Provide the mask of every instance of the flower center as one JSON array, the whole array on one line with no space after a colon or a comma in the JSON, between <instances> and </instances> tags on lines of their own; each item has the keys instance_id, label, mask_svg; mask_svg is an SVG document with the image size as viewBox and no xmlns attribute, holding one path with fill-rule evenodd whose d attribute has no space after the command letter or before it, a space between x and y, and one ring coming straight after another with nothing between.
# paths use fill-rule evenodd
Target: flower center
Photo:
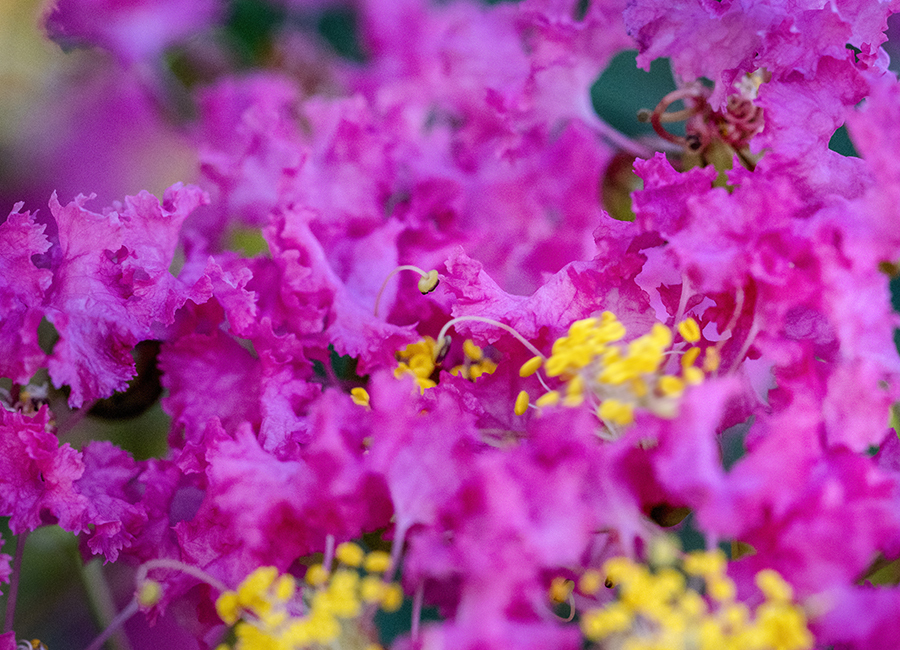
<instances>
[{"instance_id":1,"label":"flower center","mask_svg":"<svg viewBox=\"0 0 900 650\"><path fill-rule=\"evenodd\" d=\"M524 378L536 373L542 366L546 375L557 380L557 388L551 388L542 380L547 391L536 400L535 406L542 407L560 403L568 407L580 407L586 403L606 426L605 437L617 438L623 428L633 423L635 410L640 408L661 417L672 418L676 416L679 399L687 386L702 383L705 372L694 365L702 351L697 346L684 349L685 345L698 342L701 337L699 326L690 318L680 323L677 329L681 342L673 348L674 335L668 327L658 323L646 334L627 343L622 342L627 330L613 313L607 311L598 316L577 321L571 325L567 334L554 342L551 356L545 361L536 356L521 366L520 375ZM530 402L530 397L523 391L517 400L515 411L520 414L524 413ZM680 355L680 363L672 364L669 360Z\"/></svg>"}]
</instances>

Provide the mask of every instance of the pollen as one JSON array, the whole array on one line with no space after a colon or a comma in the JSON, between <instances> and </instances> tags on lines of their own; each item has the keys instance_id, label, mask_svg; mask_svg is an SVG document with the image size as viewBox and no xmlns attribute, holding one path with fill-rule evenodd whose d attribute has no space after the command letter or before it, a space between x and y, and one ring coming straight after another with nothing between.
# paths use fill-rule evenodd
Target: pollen
<instances>
[{"instance_id":1,"label":"pollen","mask_svg":"<svg viewBox=\"0 0 900 650\"><path fill-rule=\"evenodd\" d=\"M466 357L472 361L477 362L481 361L484 357L483 350L470 339L465 339L463 346L463 351Z\"/></svg>"},{"instance_id":2,"label":"pollen","mask_svg":"<svg viewBox=\"0 0 900 650\"><path fill-rule=\"evenodd\" d=\"M677 417L679 401L687 388L703 382L705 376L703 370L694 366L701 353L701 348L673 349L674 332L661 323L654 324L646 334L626 342L626 328L612 312L606 311L598 316L574 321L566 334L553 342L551 355L545 360L537 355L522 365L519 376L528 377L542 367L552 385L542 382L547 392L533 400L537 408L559 404L571 408L588 406L602 423L601 437L612 439L619 437L624 429L634 423L636 411L643 410L665 419ZM691 343L701 340L700 330L695 320L688 318L679 324L678 333L684 341ZM675 362L679 355L682 362Z\"/></svg>"},{"instance_id":3,"label":"pollen","mask_svg":"<svg viewBox=\"0 0 900 650\"><path fill-rule=\"evenodd\" d=\"M527 391L522 390L518 395L515 402L514 413L517 415L523 415L528 409L530 399Z\"/></svg>"},{"instance_id":4,"label":"pollen","mask_svg":"<svg viewBox=\"0 0 900 650\"><path fill-rule=\"evenodd\" d=\"M356 567L361 565L365 557L365 553L359 545L351 542L345 542L338 545L335 551L335 555L336 559L347 566Z\"/></svg>"},{"instance_id":5,"label":"pollen","mask_svg":"<svg viewBox=\"0 0 900 650\"><path fill-rule=\"evenodd\" d=\"M536 406L540 407L551 406L559 403L560 399L560 395L558 391L549 391L540 397L535 402Z\"/></svg>"},{"instance_id":6,"label":"pollen","mask_svg":"<svg viewBox=\"0 0 900 650\"><path fill-rule=\"evenodd\" d=\"M714 347L708 347L706 350L702 367L702 371L709 373L717 370L721 361L718 349Z\"/></svg>"},{"instance_id":7,"label":"pollen","mask_svg":"<svg viewBox=\"0 0 900 650\"><path fill-rule=\"evenodd\" d=\"M574 583L572 580L560 577L555 577L552 581L549 590L549 598L555 603L563 603L567 601L574 588Z\"/></svg>"},{"instance_id":8,"label":"pollen","mask_svg":"<svg viewBox=\"0 0 900 650\"><path fill-rule=\"evenodd\" d=\"M690 343L695 343L699 341L701 337L701 334L699 326L693 318L689 318L679 323L677 328L679 333L684 340Z\"/></svg>"},{"instance_id":9,"label":"pollen","mask_svg":"<svg viewBox=\"0 0 900 650\"><path fill-rule=\"evenodd\" d=\"M351 399L356 404L368 408L370 407L370 397L365 388L359 387L355 387L350 390Z\"/></svg>"},{"instance_id":10,"label":"pollen","mask_svg":"<svg viewBox=\"0 0 900 650\"><path fill-rule=\"evenodd\" d=\"M595 570L588 570L582 574L578 581L578 589L582 594L589 595L593 595L597 593L604 582L604 580L600 572Z\"/></svg>"},{"instance_id":11,"label":"pollen","mask_svg":"<svg viewBox=\"0 0 900 650\"><path fill-rule=\"evenodd\" d=\"M306 586L299 585L291 574L279 574L275 567L261 567L246 577L236 590L223 592L216 602L217 613L226 624L234 626L235 650L268 650L274 648L292 650L310 647L376 647L375 642L367 643L369 625L363 615L366 610L370 614L377 608L395 612L403 602L403 593L398 584L384 581L383 577L374 573L361 575L357 567L372 567L381 571L390 561L390 555L381 551L365 554L359 544L343 543L335 551L335 556L344 566L330 573L319 564L307 570Z\"/></svg>"},{"instance_id":12,"label":"pollen","mask_svg":"<svg viewBox=\"0 0 900 650\"><path fill-rule=\"evenodd\" d=\"M426 337L419 342L407 345L403 351L397 353L398 365L394 371L395 377L412 376L421 393L427 389L436 386L436 382L431 379L436 367L435 362L435 353L436 347L434 338Z\"/></svg>"},{"instance_id":13,"label":"pollen","mask_svg":"<svg viewBox=\"0 0 900 650\"><path fill-rule=\"evenodd\" d=\"M543 363L543 358L536 356L530 359L521 366L519 373L522 378L531 376L536 373Z\"/></svg>"},{"instance_id":14,"label":"pollen","mask_svg":"<svg viewBox=\"0 0 900 650\"><path fill-rule=\"evenodd\" d=\"M609 647L643 650L663 648L673 650L735 648L753 648L757 650L809 650L814 642L803 609L792 602L792 590L775 571L767 570L757 574L757 584L765 599L755 610L736 600L736 588L726 574L727 562L723 554L699 552L689 554L656 569L624 558L613 558L604 565L604 570L617 585L616 597L606 605L583 612L581 618L582 633L587 640Z\"/></svg>"},{"instance_id":15,"label":"pollen","mask_svg":"<svg viewBox=\"0 0 900 650\"><path fill-rule=\"evenodd\" d=\"M379 550L368 552L362 566L367 572L374 573L383 573L389 568L391 560L389 553Z\"/></svg>"}]
</instances>

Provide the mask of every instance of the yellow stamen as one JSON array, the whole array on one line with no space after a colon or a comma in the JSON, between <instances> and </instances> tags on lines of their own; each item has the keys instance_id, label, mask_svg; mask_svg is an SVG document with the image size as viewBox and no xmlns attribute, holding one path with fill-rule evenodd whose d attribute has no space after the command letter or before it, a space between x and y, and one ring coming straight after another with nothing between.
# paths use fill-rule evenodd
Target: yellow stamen
<instances>
[{"instance_id":1,"label":"yellow stamen","mask_svg":"<svg viewBox=\"0 0 900 650\"><path fill-rule=\"evenodd\" d=\"M522 390L518 395L516 399L514 409L514 413L519 416L524 414L528 410L529 402L529 396L526 391Z\"/></svg>"},{"instance_id":2,"label":"yellow stamen","mask_svg":"<svg viewBox=\"0 0 900 650\"><path fill-rule=\"evenodd\" d=\"M684 390L684 382L677 377L668 375L660 377L658 384L661 393L665 396L672 396L676 397L681 395Z\"/></svg>"},{"instance_id":3,"label":"yellow stamen","mask_svg":"<svg viewBox=\"0 0 900 650\"><path fill-rule=\"evenodd\" d=\"M684 340L690 343L695 343L700 340L701 334L698 323L693 318L689 318L678 324L678 332Z\"/></svg>"},{"instance_id":4,"label":"yellow stamen","mask_svg":"<svg viewBox=\"0 0 900 650\"><path fill-rule=\"evenodd\" d=\"M523 364L519 371L520 377L528 377L534 374L540 368L543 363L543 359L538 356L533 357Z\"/></svg>"},{"instance_id":5,"label":"yellow stamen","mask_svg":"<svg viewBox=\"0 0 900 650\"><path fill-rule=\"evenodd\" d=\"M587 570L580 576L578 584L578 588L581 593L587 595L593 595L597 593L604 582L603 577L599 571L593 570Z\"/></svg>"},{"instance_id":6,"label":"yellow stamen","mask_svg":"<svg viewBox=\"0 0 900 650\"><path fill-rule=\"evenodd\" d=\"M353 567L359 567L362 563L365 557L365 553L359 545L351 542L346 542L339 544L335 551L335 556L338 561L345 565Z\"/></svg>"},{"instance_id":7,"label":"yellow stamen","mask_svg":"<svg viewBox=\"0 0 900 650\"><path fill-rule=\"evenodd\" d=\"M363 564L363 568L368 572L375 573L383 573L389 568L391 560L390 554L384 551L376 550L368 553Z\"/></svg>"},{"instance_id":8,"label":"yellow stamen","mask_svg":"<svg viewBox=\"0 0 900 650\"><path fill-rule=\"evenodd\" d=\"M359 387L355 387L351 389L350 393L352 401L356 404L368 408L370 407L370 397L366 389Z\"/></svg>"},{"instance_id":9,"label":"yellow stamen","mask_svg":"<svg viewBox=\"0 0 900 650\"><path fill-rule=\"evenodd\" d=\"M478 362L484 358L483 350L470 339L465 339L463 346L464 353L471 361Z\"/></svg>"},{"instance_id":10,"label":"yellow stamen","mask_svg":"<svg viewBox=\"0 0 900 650\"><path fill-rule=\"evenodd\" d=\"M714 347L708 347L705 354L702 369L708 373L716 371L718 368L721 360L718 349Z\"/></svg>"},{"instance_id":11,"label":"yellow stamen","mask_svg":"<svg viewBox=\"0 0 900 650\"><path fill-rule=\"evenodd\" d=\"M634 407L630 404L625 403L615 399L610 398L602 402L598 409L598 416L603 420L619 425L627 425L633 423L634 419Z\"/></svg>"},{"instance_id":12,"label":"yellow stamen","mask_svg":"<svg viewBox=\"0 0 900 650\"><path fill-rule=\"evenodd\" d=\"M572 592L574 587L574 583L572 580L560 577L554 577L551 583L549 591L549 596L552 601L556 603L563 603L568 599Z\"/></svg>"},{"instance_id":13,"label":"yellow stamen","mask_svg":"<svg viewBox=\"0 0 900 650\"><path fill-rule=\"evenodd\" d=\"M698 357L701 351L699 347L692 347L687 350L684 354L681 359L681 365L683 369L689 368L694 364Z\"/></svg>"},{"instance_id":14,"label":"yellow stamen","mask_svg":"<svg viewBox=\"0 0 900 650\"><path fill-rule=\"evenodd\" d=\"M555 405L559 403L560 399L560 395L558 391L549 391L537 399L535 403L537 407L542 407Z\"/></svg>"},{"instance_id":15,"label":"yellow stamen","mask_svg":"<svg viewBox=\"0 0 900 650\"><path fill-rule=\"evenodd\" d=\"M305 575L305 580L309 585L316 586L320 586L326 583L330 575L323 565L319 564L315 564L308 568Z\"/></svg>"}]
</instances>

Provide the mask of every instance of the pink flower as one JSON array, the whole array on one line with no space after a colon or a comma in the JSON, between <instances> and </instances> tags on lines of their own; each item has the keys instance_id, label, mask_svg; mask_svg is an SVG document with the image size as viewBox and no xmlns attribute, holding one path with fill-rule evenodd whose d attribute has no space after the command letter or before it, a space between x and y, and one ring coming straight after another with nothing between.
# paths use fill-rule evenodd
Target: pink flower
<instances>
[{"instance_id":1,"label":"pink flower","mask_svg":"<svg viewBox=\"0 0 900 650\"><path fill-rule=\"evenodd\" d=\"M74 407L124 388L135 370L130 351L139 340L157 338L161 333L161 327L172 322L175 312L190 295L190 290L168 272L177 243L180 226L187 215L204 200L198 188L183 187L179 184L167 190L162 205L146 191L99 215L83 208L88 197L81 196L63 207L53 195L49 206L58 226L59 248L55 255L53 284L48 291L46 315L60 335L48 364L51 377L57 386L71 386L69 403ZM96 355L98 349L107 350L104 355Z\"/></svg>"},{"instance_id":2,"label":"pink flower","mask_svg":"<svg viewBox=\"0 0 900 650\"><path fill-rule=\"evenodd\" d=\"M164 49L212 25L217 19L222 9L218 0L169 0L149 2L145 0L58 0L45 19L49 36L64 45L81 44L98 45L112 52L125 63L134 63L158 56Z\"/></svg>"},{"instance_id":3,"label":"pink flower","mask_svg":"<svg viewBox=\"0 0 900 650\"><path fill-rule=\"evenodd\" d=\"M0 409L0 506L3 516L10 516L10 529L17 535L47 524L57 524L69 531L80 532L86 528L86 512L89 506L89 500L77 490L76 482L83 475L85 467L80 453L67 444L60 445L51 427L49 409L45 406L32 415Z\"/></svg>"},{"instance_id":4,"label":"pink flower","mask_svg":"<svg viewBox=\"0 0 900 650\"><path fill-rule=\"evenodd\" d=\"M41 305L52 280L52 273L49 269L36 267L32 259L47 252L51 245L44 234L45 226L37 224L28 212L21 213L22 204L18 203L0 228L0 308L4 317L0 321L0 375L8 377L19 383L26 383L45 360L45 355L38 345L37 330L41 317Z\"/></svg>"}]
</instances>

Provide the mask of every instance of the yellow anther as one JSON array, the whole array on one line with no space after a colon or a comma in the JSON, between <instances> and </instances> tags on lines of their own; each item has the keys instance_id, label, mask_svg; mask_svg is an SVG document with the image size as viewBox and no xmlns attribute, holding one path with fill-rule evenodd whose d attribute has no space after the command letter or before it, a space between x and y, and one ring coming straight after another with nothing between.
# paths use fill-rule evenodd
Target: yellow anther
<instances>
[{"instance_id":1,"label":"yellow anther","mask_svg":"<svg viewBox=\"0 0 900 650\"><path fill-rule=\"evenodd\" d=\"M634 409L633 405L611 398L603 401L598 409L598 415L600 419L618 425L628 425L634 422Z\"/></svg>"},{"instance_id":2,"label":"yellow anther","mask_svg":"<svg viewBox=\"0 0 900 650\"><path fill-rule=\"evenodd\" d=\"M714 347L710 346L706 350L702 367L702 371L709 373L717 370L721 361L718 349Z\"/></svg>"},{"instance_id":3,"label":"yellow anther","mask_svg":"<svg viewBox=\"0 0 900 650\"><path fill-rule=\"evenodd\" d=\"M312 586L320 586L324 584L328 581L330 575L323 565L319 564L315 564L308 568L305 575L305 581Z\"/></svg>"},{"instance_id":4,"label":"yellow anther","mask_svg":"<svg viewBox=\"0 0 900 650\"><path fill-rule=\"evenodd\" d=\"M698 385L703 382L705 375L701 369L694 367L688 367L683 370L682 376L685 383L689 385Z\"/></svg>"},{"instance_id":5,"label":"yellow anther","mask_svg":"<svg viewBox=\"0 0 900 650\"><path fill-rule=\"evenodd\" d=\"M682 613L689 618L700 617L707 613L708 607L706 602L701 595L694 591L687 591L678 601L677 606Z\"/></svg>"},{"instance_id":6,"label":"yellow anther","mask_svg":"<svg viewBox=\"0 0 900 650\"><path fill-rule=\"evenodd\" d=\"M612 603L606 607L598 610L590 610L584 614L581 620L581 626L584 636L591 641L599 641L613 633L626 631L631 627L633 619L633 613L620 603Z\"/></svg>"},{"instance_id":7,"label":"yellow anther","mask_svg":"<svg viewBox=\"0 0 900 650\"><path fill-rule=\"evenodd\" d=\"M666 348L671 345L673 338L671 330L666 326L660 323L655 323L651 329L650 336L651 340L660 348Z\"/></svg>"},{"instance_id":8,"label":"yellow anther","mask_svg":"<svg viewBox=\"0 0 900 650\"><path fill-rule=\"evenodd\" d=\"M767 602L758 607L756 613L756 628L763 633L767 641L766 646L780 650L805 650L812 647L813 638L807 627L806 615L798 608L791 605L775 604Z\"/></svg>"},{"instance_id":9,"label":"yellow anther","mask_svg":"<svg viewBox=\"0 0 900 650\"><path fill-rule=\"evenodd\" d=\"M727 563L724 553L719 549L711 551L696 551L687 555L684 561L684 571L690 575L697 575L705 577L723 574Z\"/></svg>"},{"instance_id":10,"label":"yellow anther","mask_svg":"<svg viewBox=\"0 0 900 650\"><path fill-rule=\"evenodd\" d=\"M485 359L479 363L474 364L470 366L468 372L470 381L474 381L481 377L484 374L493 374L497 367L495 363L489 359Z\"/></svg>"},{"instance_id":11,"label":"yellow anther","mask_svg":"<svg viewBox=\"0 0 900 650\"><path fill-rule=\"evenodd\" d=\"M566 396L563 404L568 407L576 407L581 405L584 401L584 381L581 375L575 375L569 382L566 387Z\"/></svg>"},{"instance_id":12,"label":"yellow anther","mask_svg":"<svg viewBox=\"0 0 900 650\"><path fill-rule=\"evenodd\" d=\"M623 557L615 557L606 561L603 566L603 570L609 580L616 584L630 581L637 575L639 568L627 558Z\"/></svg>"},{"instance_id":13,"label":"yellow anther","mask_svg":"<svg viewBox=\"0 0 900 650\"><path fill-rule=\"evenodd\" d=\"M358 615L361 610L361 605L358 595L358 590L360 578L356 571L341 569L334 573L325 591L317 592L313 599L313 609L320 607L322 611L341 618L352 618Z\"/></svg>"},{"instance_id":14,"label":"yellow anther","mask_svg":"<svg viewBox=\"0 0 900 650\"><path fill-rule=\"evenodd\" d=\"M591 569L584 572L579 579L578 588L581 593L587 595L592 595L596 594L604 583L604 579L602 575L599 571Z\"/></svg>"},{"instance_id":15,"label":"yellow anther","mask_svg":"<svg viewBox=\"0 0 900 650\"><path fill-rule=\"evenodd\" d=\"M239 586L237 592L239 601L242 606L262 612L267 611L269 604L268 591L278 575L277 568L270 566L258 568L245 578Z\"/></svg>"},{"instance_id":16,"label":"yellow anther","mask_svg":"<svg viewBox=\"0 0 900 650\"><path fill-rule=\"evenodd\" d=\"M680 396L683 392L685 387L683 381L677 377L668 375L660 377L658 384L660 392L665 396L671 396L675 397Z\"/></svg>"},{"instance_id":17,"label":"yellow anther","mask_svg":"<svg viewBox=\"0 0 900 650\"><path fill-rule=\"evenodd\" d=\"M426 378L431 376L435 369L435 365L430 355L422 354L417 354L411 358L408 363L411 370L415 375L421 378Z\"/></svg>"},{"instance_id":18,"label":"yellow anther","mask_svg":"<svg viewBox=\"0 0 900 650\"><path fill-rule=\"evenodd\" d=\"M641 378L636 378L631 381L631 390L638 399L642 398L646 396L649 391L646 382Z\"/></svg>"},{"instance_id":19,"label":"yellow anther","mask_svg":"<svg viewBox=\"0 0 900 650\"><path fill-rule=\"evenodd\" d=\"M793 591L790 585L776 572L770 569L766 569L759 572L755 577L755 582L768 601L787 603L793 600Z\"/></svg>"},{"instance_id":20,"label":"yellow anther","mask_svg":"<svg viewBox=\"0 0 900 650\"><path fill-rule=\"evenodd\" d=\"M359 545L351 542L345 542L338 545L335 551L335 555L336 559L345 565L355 567L359 567L362 563L365 557L365 553Z\"/></svg>"},{"instance_id":21,"label":"yellow anther","mask_svg":"<svg viewBox=\"0 0 900 650\"><path fill-rule=\"evenodd\" d=\"M546 393L540 397L535 401L536 406L541 407L556 405L560 402L560 396L559 392L554 390Z\"/></svg>"},{"instance_id":22,"label":"yellow anther","mask_svg":"<svg viewBox=\"0 0 900 650\"><path fill-rule=\"evenodd\" d=\"M622 557L609 559L603 567L618 586L617 599L600 609L586 611L580 620L583 633L589 641L604 642L610 636L608 645L625 650L669 650L675 648L691 648L695 650L809 650L813 642L803 609L782 598L789 595L783 590L783 580L773 572L758 574L757 582L773 592L774 598L768 599L753 612L744 603L734 602L735 586L725 574L726 558L720 551L690 553L679 566L677 560L655 571ZM687 580L684 573L704 577L705 597L689 585L697 581Z\"/></svg>"},{"instance_id":23,"label":"yellow anther","mask_svg":"<svg viewBox=\"0 0 900 650\"><path fill-rule=\"evenodd\" d=\"M545 371L549 377L555 377L560 375L565 372L569 365L569 355L563 354L558 354L554 353L546 362Z\"/></svg>"},{"instance_id":24,"label":"yellow anther","mask_svg":"<svg viewBox=\"0 0 900 650\"><path fill-rule=\"evenodd\" d=\"M425 389L436 387L437 383L430 379L416 378L415 382L419 389L420 394L424 394Z\"/></svg>"},{"instance_id":25,"label":"yellow anther","mask_svg":"<svg viewBox=\"0 0 900 650\"><path fill-rule=\"evenodd\" d=\"M574 322L570 326L568 333L569 338L583 340L587 335L589 331L597 327L599 323L598 319L590 316L589 318L578 320ZM604 312L608 314L612 312ZM612 318L616 318L613 314Z\"/></svg>"},{"instance_id":26,"label":"yellow anther","mask_svg":"<svg viewBox=\"0 0 900 650\"><path fill-rule=\"evenodd\" d=\"M325 644L329 644L336 640L340 635L340 625L337 619L329 613L323 611L317 613L314 609L311 613L307 624L310 641ZM271 647L272 646L260 646L260 650Z\"/></svg>"},{"instance_id":27,"label":"yellow anther","mask_svg":"<svg viewBox=\"0 0 900 650\"><path fill-rule=\"evenodd\" d=\"M700 340L701 334L699 326L693 318L689 318L678 324L678 332L684 340L690 343L695 343Z\"/></svg>"},{"instance_id":28,"label":"yellow anther","mask_svg":"<svg viewBox=\"0 0 900 650\"><path fill-rule=\"evenodd\" d=\"M237 593L232 591L228 591L221 594L216 601L216 610L222 621L229 625L233 625L240 617L241 611Z\"/></svg>"},{"instance_id":29,"label":"yellow anther","mask_svg":"<svg viewBox=\"0 0 900 650\"><path fill-rule=\"evenodd\" d=\"M696 361L701 351L699 347L692 347L687 350L681 358L681 365L683 369L691 367Z\"/></svg>"},{"instance_id":30,"label":"yellow anther","mask_svg":"<svg viewBox=\"0 0 900 650\"><path fill-rule=\"evenodd\" d=\"M481 361L484 357L483 350L470 339L465 339L463 346L464 353L469 360L476 362Z\"/></svg>"},{"instance_id":31,"label":"yellow anther","mask_svg":"<svg viewBox=\"0 0 900 650\"><path fill-rule=\"evenodd\" d=\"M151 607L157 604L162 597L163 593L162 587L160 583L154 580L146 579L140 586L137 596L137 601L140 606L144 608Z\"/></svg>"},{"instance_id":32,"label":"yellow anther","mask_svg":"<svg viewBox=\"0 0 900 650\"><path fill-rule=\"evenodd\" d=\"M279 577L275 584L274 589L275 597L282 601L286 601L290 599L294 596L296 589L296 582L292 575L284 574Z\"/></svg>"},{"instance_id":33,"label":"yellow anther","mask_svg":"<svg viewBox=\"0 0 900 650\"><path fill-rule=\"evenodd\" d=\"M370 397L365 388L359 387L355 387L350 390L351 399L355 404L369 408L370 406Z\"/></svg>"},{"instance_id":34,"label":"yellow anther","mask_svg":"<svg viewBox=\"0 0 900 650\"><path fill-rule=\"evenodd\" d=\"M385 585L381 603L381 608L385 611L390 613L399 610L403 602L403 593L400 584L392 583Z\"/></svg>"},{"instance_id":35,"label":"yellow anther","mask_svg":"<svg viewBox=\"0 0 900 650\"><path fill-rule=\"evenodd\" d=\"M514 413L519 416L524 414L528 409L530 399L527 391L521 390L516 399L514 409Z\"/></svg>"},{"instance_id":36,"label":"yellow anther","mask_svg":"<svg viewBox=\"0 0 900 650\"><path fill-rule=\"evenodd\" d=\"M668 536L659 536L654 538L649 542L648 554L651 564L657 567L665 567L674 566L679 559L681 554L681 548L676 538Z\"/></svg>"},{"instance_id":37,"label":"yellow anther","mask_svg":"<svg viewBox=\"0 0 900 650\"><path fill-rule=\"evenodd\" d=\"M528 377L536 373L543 363L543 358L536 356L530 359L521 366L519 373L521 377Z\"/></svg>"},{"instance_id":38,"label":"yellow anther","mask_svg":"<svg viewBox=\"0 0 900 650\"><path fill-rule=\"evenodd\" d=\"M385 584L381 578L373 575L362 577L360 584L360 596L363 601L367 603L373 603L380 602L383 596Z\"/></svg>"},{"instance_id":39,"label":"yellow anther","mask_svg":"<svg viewBox=\"0 0 900 650\"><path fill-rule=\"evenodd\" d=\"M706 579L707 592L709 593L710 597L720 603L730 602L733 601L736 595L736 589L734 583L728 578L721 575L708 575Z\"/></svg>"},{"instance_id":40,"label":"yellow anther","mask_svg":"<svg viewBox=\"0 0 900 650\"><path fill-rule=\"evenodd\" d=\"M549 596L550 600L556 603L562 603L567 601L574 588L574 583L572 580L557 576L552 581L549 590Z\"/></svg>"},{"instance_id":41,"label":"yellow anther","mask_svg":"<svg viewBox=\"0 0 900 650\"><path fill-rule=\"evenodd\" d=\"M728 628L733 631L738 633L742 632L747 625L750 619L750 613L748 607L743 603L737 602L733 602L721 607L719 611L719 617Z\"/></svg>"},{"instance_id":42,"label":"yellow anther","mask_svg":"<svg viewBox=\"0 0 900 650\"><path fill-rule=\"evenodd\" d=\"M426 275L421 277L418 282L418 290L424 295L434 291L439 282L439 279L437 270L430 270Z\"/></svg>"},{"instance_id":43,"label":"yellow anther","mask_svg":"<svg viewBox=\"0 0 900 650\"><path fill-rule=\"evenodd\" d=\"M390 554L384 551L376 550L368 553L363 563L363 567L367 572L376 573L383 573L389 568L391 561Z\"/></svg>"}]
</instances>

